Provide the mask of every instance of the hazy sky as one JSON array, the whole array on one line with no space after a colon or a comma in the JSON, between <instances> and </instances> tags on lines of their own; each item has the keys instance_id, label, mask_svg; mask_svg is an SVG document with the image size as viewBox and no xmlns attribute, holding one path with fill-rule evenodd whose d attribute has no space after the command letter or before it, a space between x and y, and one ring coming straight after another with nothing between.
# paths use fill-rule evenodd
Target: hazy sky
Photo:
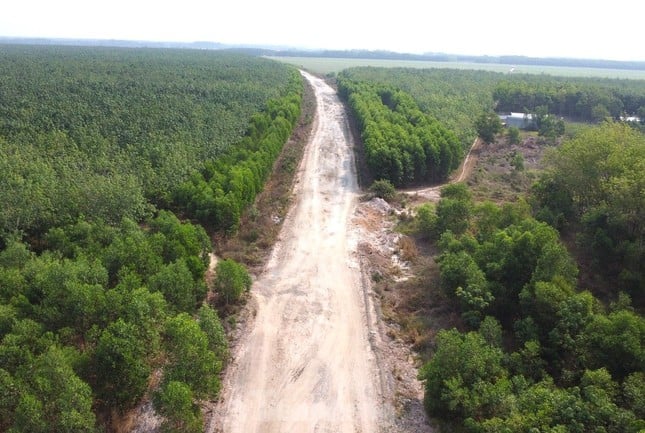
<instances>
[{"instance_id":1,"label":"hazy sky","mask_svg":"<svg viewBox=\"0 0 645 433\"><path fill-rule=\"evenodd\" d=\"M319 1L291 0L2 0L0 10L0 36L84 38L177 41L206 41L230 43L286 45L307 48L350 49L380 49L407 52L443 52L459 54L519 55L614 59L621 60L645 60L643 40L645 33L645 0L585 0L442 0L389 0L323 0Z\"/></svg>"}]
</instances>

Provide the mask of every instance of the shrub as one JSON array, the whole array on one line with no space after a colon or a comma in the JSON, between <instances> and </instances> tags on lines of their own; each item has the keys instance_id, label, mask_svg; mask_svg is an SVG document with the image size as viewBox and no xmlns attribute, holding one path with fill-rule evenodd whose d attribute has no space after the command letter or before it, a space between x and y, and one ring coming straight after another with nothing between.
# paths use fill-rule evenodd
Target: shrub
<instances>
[{"instance_id":1,"label":"shrub","mask_svg":"<svg viewBox=\"0 0 645 433\"><path fill-rule=\"evenodd\" d=\"M393 185L389 180L385 179L381 179L373 182L369 189L370 192L375 196L383 199L387 201L390 201L394 199L396 191Z\"/></svg>"},{"instance_id":2,"label":"shrub","mask_svg":"<svg viewBox=\"0 0 645 433\"><path fill-rule=\"evenodd\" d=\"M252 282L251 278L244 266L231 259L227 259L219 262L216 268L215 289L224 299L226 304L237 301L245 290L250 289Z\"/></svg>"}]
</instances>

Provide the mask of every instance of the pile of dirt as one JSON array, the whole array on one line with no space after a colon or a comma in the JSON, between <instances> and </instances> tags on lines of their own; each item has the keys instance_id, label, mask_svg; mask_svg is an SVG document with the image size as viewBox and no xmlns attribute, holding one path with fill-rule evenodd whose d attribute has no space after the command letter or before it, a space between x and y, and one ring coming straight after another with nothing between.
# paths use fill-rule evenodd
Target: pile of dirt
<instances>
[{"instance_id":1,"label":"pile of dirt","mask_svg":"<svg viewBox=\"0 0 645 433\"><path fill-rule=\"evenodd\" d=\"M397 211L387 202L379 197L359 203L352 219L352 224L358 231L357 236L360 240L358 247L360 253L369 257L369 267L368 274L376 278L385 271L389 274L401 275L409 271L409 264L402 257L399 244L403 235L393 230L396 220Z\"/></svg>"},{"instance_id":2,"label":"pile of dirt","mask_svg":"<svg viewBox=\"0 0 645 433\"><path fill-rule=\"evenodd\" d=\"M360 242L357 249L362 270L365 275L364 284L370 286L367 290L373 294L378 282L387 279L397 282L411 276L410 263L403 259L399 245L404 235L394 231L397 215L401 212L379 197L358 204L352 218L352 225ZM393 379L394 403L396 414L396 432L430 433L434 431L423 409L423 385L418 379L418 370L420 366L417 358L410 348L410 344L400 339L399 325L395 322L384 318L381 308L382 297L377 297L375 304L379 317L381 341L379 348L382 366L388 370Z\"/></svg>"}]
</instances>

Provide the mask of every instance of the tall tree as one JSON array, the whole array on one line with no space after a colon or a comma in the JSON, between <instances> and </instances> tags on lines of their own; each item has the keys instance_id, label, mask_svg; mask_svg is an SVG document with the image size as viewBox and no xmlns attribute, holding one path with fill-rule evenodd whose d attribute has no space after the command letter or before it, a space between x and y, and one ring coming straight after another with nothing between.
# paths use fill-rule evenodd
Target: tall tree
<instances>
[{"instance_id":1,"label":"tall tree","mask_svg":"<svg viewBox=\"0 0 645 433\"><path fill-rule=\"evenodd\" d=\"M102 333L98 341L94 356L95 361L93 372L96 376L97 392L100 399L109 406L123 410L132 406L142 397L147 385L148 378L152 370L146 359L147 349L146 342L141 339L136 326L119 319L107 327Z\"/></svg>"},{"instance_id":2,"label":"tall tree","mask_svg":"<svg viewBox=\"0 0 645 433\"><path fill-rule=\"evenodd\" d=\"M502 123L498 115L495 112L489 111L484 112L475 120L474 125L478 135L484 142L491 143L494 141L495 137L502 129Z\"/></svg>"}]
</instances>

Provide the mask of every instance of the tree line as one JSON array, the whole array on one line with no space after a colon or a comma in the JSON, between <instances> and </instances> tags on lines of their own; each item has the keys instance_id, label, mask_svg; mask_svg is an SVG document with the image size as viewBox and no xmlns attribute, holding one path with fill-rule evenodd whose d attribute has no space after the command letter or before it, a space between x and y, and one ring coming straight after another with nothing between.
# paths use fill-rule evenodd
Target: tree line
<instances>
[{"instance_id":1,"label":"tree line","mask_svg":"<svg viewBox=\"0 0 645 433\"><path fill-rule=\"evenodd\" d=\"M299 74L294 70L287 95L279 99L268 100L267 109L252 116L246 136L238 143L216 158L206 161L202 169L193 173L188 180L180 185L173 195L172 204L188 216L216 230L237 231L242 210L252 203L261 190L284 144L290 136L292 130L300 115L300 106L302 98L302 83Z\"/></svg>"},{"instance_id":2,"label":"tree line","mask_svg":"<svg viewBox=\"0 0 645 433\"><path fill-rule=\"evenodd\" d=\"M347 100L360 129L368 166L375 178L388 180L397 186L408 185L425 181L438 181L446 178L451 171L458 166L463 152L457 136L439 122L420 110L413 98L404 91L387 86L353 80L341 74L338 79L339 94Z\"/></svg>"},{"instance_id":3,"label":"tree line","mask_svg":"<svg viewBox=\"0 0 645 433\"><path fill-rule=\"evenodd\" d=\"M641 80L616 80L593 78L564 78L523 75L518 77L514 76L500 81L493 90L493 97L497 104L497 111L535 112L539 107L545 107L548 112L557 115L589 122L599 122L609 117L618 120L623 116L636 116L645 117L645 82Z\"/></svg>"},{"instance_id":4,"label":"tree line","mask_svg":"<svg viewBox=\"0 0 645 433\"><path fill-rule=\"evenodd\" d=\"M346 69L340 75L358 81L365 81L402 90L414 98L421 111L435 118L457 135L464 149L468 148L476 137L474 121L482 111L493 110L494 104L492 97L492 91L495 85L503 75L498 73L483 71L451 69L382 68L368 67Z\"/></svg>"}]
</instances>

